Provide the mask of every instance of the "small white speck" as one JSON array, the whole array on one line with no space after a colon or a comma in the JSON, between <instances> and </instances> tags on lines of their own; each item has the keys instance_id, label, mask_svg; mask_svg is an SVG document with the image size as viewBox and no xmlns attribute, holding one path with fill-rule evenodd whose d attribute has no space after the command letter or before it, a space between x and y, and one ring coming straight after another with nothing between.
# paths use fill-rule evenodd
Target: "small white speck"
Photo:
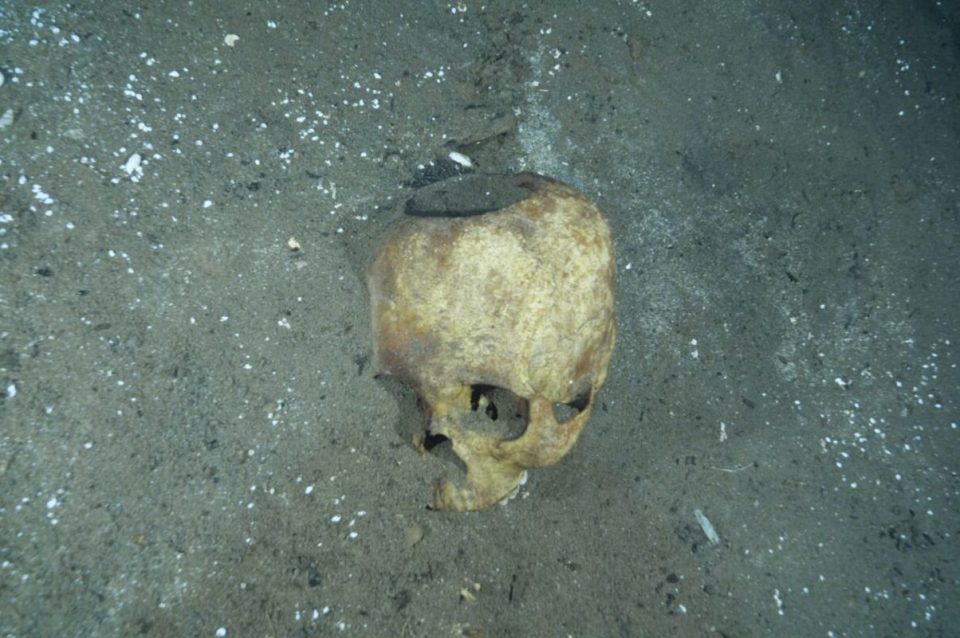
<instances>
[{"instance_id":1,"label":"small white speck","mask_svg":"<svg viewBox=\"0 0 960 638\"><path fill-rule=\"evenodd\" d=\"M17 393L17 389L15 383L11 383L6 387L6 392L7 398L11 398L15 397Z\"/></svg>"},{"instance_id":2,"label":"small white speck","mask_svg":"<svg viewBox=\"0 0 960 638\"><path fill-rule=\"evenodd\" d=\"M205 209L209 208L213 206L213 202L210 200L205 200L201 206Z\"/></svg>"},{"instance_id":3,"label":"small white speck","mask_svg":"<svg viewBox=\"0 0 960 638\"><path fill-rule=\"evenodd\" d=\"M342 520L342 516L338 514L334 514L330 519L330 523L337 523L341 521Z\"/></svg>"},{"instance_id":4,"label":"small white speck","mask_svg":"<svg viewBox=\"0 0 960 638\"><path fill-rule=\"evenodd\" d=\"M215 636L218 638L223 638L228 635L227 634L227 629L224 627L220 627L216 629Z\"/></svg>"},{"instance_id":5,"label":"small white speck","mask_svg":"<svg viewBox=\"0 0 960 638\"><path fill-rule=\"evenodd\" d=\"M305 488L304 493L308 495L313 493L312 492L314 491L315 487L313 484L309 485Z\"/></svg>"}]
</instances>

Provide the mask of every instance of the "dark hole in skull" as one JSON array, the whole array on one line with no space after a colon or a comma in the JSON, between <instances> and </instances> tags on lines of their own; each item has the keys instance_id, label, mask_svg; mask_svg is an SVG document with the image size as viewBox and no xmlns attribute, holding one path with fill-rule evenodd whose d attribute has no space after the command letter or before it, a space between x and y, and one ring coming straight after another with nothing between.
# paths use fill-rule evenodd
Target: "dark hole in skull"
<instances>
[{"instance_id":1,"label":"dark hole in skull","mask_svg":"<svg viewBox=\"0 0 960 638\"><path fill-rule=\"evenodd\" d=\"M487 417L494 421L498 419L499 414L496 405L487 397L495 390L495 386L487 385L476 385L471 387L471 394L470 407L473 412L477 412L480 408L481 404L485 404L484 411Z\"/></svg>"},{"instance_id":2,"label":"dark hole in skull","mask_svg":"<svg viewBox=\"0 0 960 638\"><path fill-rule=\"evenodd\" d=\"M502 439L512 439L521 436L526 428L528 412L527 401L507 389L485 384L471 385L470 413L464 415L459 425L464 428L480 431L487 435ZM429 451L448 440L445 436L435 434L428 431L424 438L424 449Z\"/></svg>"},{"instance_id":3,"label":"dark hole in skull","mask_svg":"<svg viewBox=\"0 0 960 638\"><path fill-rule=\"evenodd\" d=\"M423 449L429 452L439 445L448 441L447 437L439 434L434 434L428 431L425 435L423 441Z\"/></svg>"},{"instance_id":4,"label":"dark hole in skull","mask_svg":"<svg viewBox=\"0 0 960 638\"><path fill-rule=\"evenodd\" d=\"M572 400L566 403L557 403L553 405L554 418L559 423L565 423L579 414L590 404L590 390L588 389L574 397Z\"/></svg>"}]
</instances>

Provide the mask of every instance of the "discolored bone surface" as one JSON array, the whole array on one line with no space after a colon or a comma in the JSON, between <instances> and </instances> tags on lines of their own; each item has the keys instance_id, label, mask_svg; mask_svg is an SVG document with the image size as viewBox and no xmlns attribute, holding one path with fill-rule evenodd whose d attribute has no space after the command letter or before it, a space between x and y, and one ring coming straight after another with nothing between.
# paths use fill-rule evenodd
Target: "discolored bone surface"
<instances>
[{"instance_id":1,"label":"discolored bone surface","mask_svg":"<svg viewBox=\"0 0 960 638\"><path fill-rule=\"evenodd\" d=\"M509 194L506 207L487 212L455 213L451 217L429 213L408 217L386 238L368 270L377 372L392 375L415 388L430 412L430 433L450 438L454 451L467 467L465 486L444 479L435 488L432 505L438 509L479 510L515 494L527 470L557 463L574 444L591 413L594 398L602 385L615 340L615 263L610 229L599 209L575 190L550 179L532 173L498 177ZM529 421L522 435L505 440L485 431L464 427L473 386L506 387L524 402ZM554 404L574 405L580 411L567 420L556 420ZM488 211L491 206L480 201L463 202L463 210ZM489 189L464 188L471 199L482 199ZM456 199L457 189L443 194Z\"/></svg>"}]
</instances>

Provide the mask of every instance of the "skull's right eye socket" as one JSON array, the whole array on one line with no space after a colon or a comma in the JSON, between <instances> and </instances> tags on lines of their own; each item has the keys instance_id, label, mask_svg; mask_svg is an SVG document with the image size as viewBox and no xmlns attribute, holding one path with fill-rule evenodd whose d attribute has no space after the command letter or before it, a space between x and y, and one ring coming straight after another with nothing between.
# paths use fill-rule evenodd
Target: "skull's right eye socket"
<instances>
[{"instance_id":1,"label":"skull's right eye socket","mask_svg":"<svg viewBox=\"0 0 960 638\"><path fill-rule=\"evenodd\" d=\"M471 389L470 407L473 412L477 412L483 403L485 415L492 420L496 421L499 415L497 407L493 400L492 396L496 386L484 385L473 385Z\"/></svg>"}]
</instances>

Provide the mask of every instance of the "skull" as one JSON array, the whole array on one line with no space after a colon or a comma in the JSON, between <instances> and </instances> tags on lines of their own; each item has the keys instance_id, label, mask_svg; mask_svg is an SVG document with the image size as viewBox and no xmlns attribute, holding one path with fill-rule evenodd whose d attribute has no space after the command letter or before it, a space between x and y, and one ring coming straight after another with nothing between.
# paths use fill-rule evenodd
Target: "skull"
<instances>
[{"instance_id":1,"label":"skull","mask_svg":"<svg viewBox=\"0 0 960 638\"><path fill-rule=\"evenodd\" d=\"M553 465L572 448L590 415L596 396L604 381L615 338L615 263L611 234L601 211L576 190L537 174L505 176L468 176L453 186L442 181L432 194L437 203L418 204L416 197L407 203L407 216L387 237L368 268L376 371L396 378L415 389L430 415L427 434L444 436L466 468L465 485L441 479L434 489L432 508L461 511L482 509L516 494L529 469ZM519 435L502 437L477 424L470 412L488 400L477 395L493 388L510 391L526 424Z\"/></svg>"}]
</instances>

